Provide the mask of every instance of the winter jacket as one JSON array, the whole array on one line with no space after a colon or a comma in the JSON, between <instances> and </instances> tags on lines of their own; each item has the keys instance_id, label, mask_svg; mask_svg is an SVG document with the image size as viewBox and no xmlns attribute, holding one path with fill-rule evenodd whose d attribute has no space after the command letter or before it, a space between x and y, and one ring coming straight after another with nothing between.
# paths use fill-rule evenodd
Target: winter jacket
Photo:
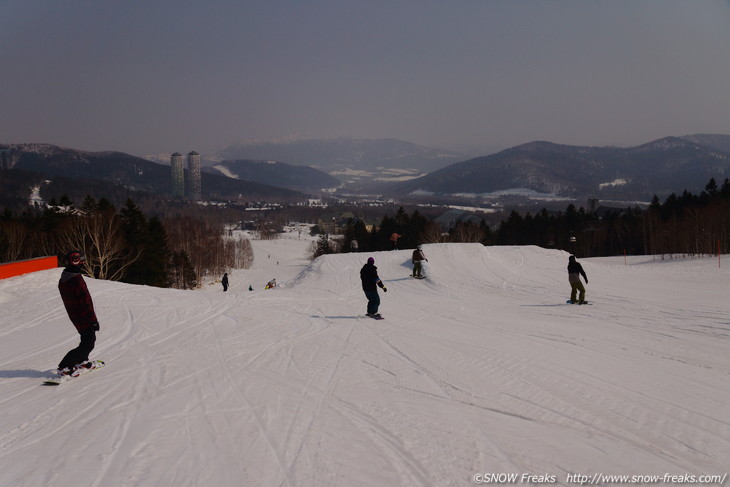
<instances>
[{"instance_id":1,"label":"winter jacket","mask_svg":"<svg viewBox=\"0 0 730 487\"><path fill-rule=\"evenodd\" d=\"M413 251L412 258L412 263L420 262L421 261L426 260L425 256L422 251L423 250L416 249Z\"/></svg>"},{"instance_id":2,"label":"winter jacket","mask_svg":"<svg viewBox=\"0 0 730 487\"><path fill-rule=\"evenodd\" d=\"M571 260L568 265L569 282L573 283L580 282L580 275L582 275L587 284L588 280L587 277L581 265L581 264L573 260Z\"/></svg>"},{"instance_id":3,"label":"winter jacket","mask_svg":"<svg viewBox=\"0 0 730 487\"><path fill-rule=\"evenodd\" d=\"M72 322L79 332L91 328L98 329L98 321L96 317L92 300L85 282L83 278L79 267L73 266L68 266L64 270L59 281L58 287L65 307Z\"/></svg>"},{"instance_id":4,"label":"winter jacket","mask_svg":"<svg viewBox=\"0 0 730 487\"><path fill-rule=\"evenodd\" d=\"M360 271L360 275L362 283L362 287L364 291L377 291L377 286L384 287L377 273L377 267L373 264L365 264Z\"/></svg>"}]
</instances>

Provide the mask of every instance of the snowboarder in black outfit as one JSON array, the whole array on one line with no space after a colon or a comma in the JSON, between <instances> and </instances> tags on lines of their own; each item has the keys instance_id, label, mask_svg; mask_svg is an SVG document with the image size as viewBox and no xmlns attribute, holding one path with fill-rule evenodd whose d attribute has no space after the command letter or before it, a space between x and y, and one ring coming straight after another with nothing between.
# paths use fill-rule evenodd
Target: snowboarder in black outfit
<instances>
[{"instance_id":1,"label":"snowboarder in black outfit","mask_svg":"<svg viewBox=\"0 0 730 487\"><path fill-rule=\"evenodd\" d=\"M582 275L587 285L588 282L587 276L580 263L577 262L575 256L571 255L569 258L568 271L569 280L571 287L571 293L570 302L574 304L585 304L585 288L580 280L580 276ZM578 291L580 293L577 302L576 299L576 295Z\"/></svg>"},{"instance_id":2,"label":"snowboarder in black outfit","mask_svg":"<svg viewBox=\"0 0 730 487\"><path fill-rule=\"evenodd\" d=\"M374 264L374 258L370 257L362 268L360 274L363 290L368 300L367 309L367 316L375 318L380 318L381 316L378 312L380 301L379 295L377 289L379 286L384 292L388 291L379 277L377 272L377 268Z\"/></svg>"},{"instance_id":3,"label":"snowboarder in black outfit","mask_svg":"<svg viewBox=\"0 0 730 487\"><path fill-rule=\"evenodd\" d=\"M83 278L81 266L84 262L84 255L79 251L72 251L67 254L69 264L64 270L59 281L58 288L69 317L82 338L78 347L68 352L58 365L59 375L70 375L75 368L88 361L89 353L94 349L96 338L96 333L99 329L99 325L89 291Z\"/></svg>"},{"instance_id":4,"label":"snowboarder in black outfit","mask_svg":"<svg viewBox=\"0 0 730 487\"><path fill-rule=\"evenodd\" d=\"M227 291L229 283L227 273L224 273L224 275L221 282L222 282L223 290L225 292Z\"/></svg>"}]
</instances>

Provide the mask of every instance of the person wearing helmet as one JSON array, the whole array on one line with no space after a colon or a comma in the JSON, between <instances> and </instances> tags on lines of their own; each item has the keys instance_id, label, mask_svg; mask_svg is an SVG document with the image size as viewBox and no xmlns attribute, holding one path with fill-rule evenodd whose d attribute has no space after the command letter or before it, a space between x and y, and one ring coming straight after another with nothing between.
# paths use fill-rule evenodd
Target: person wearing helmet
<instances>
[{"instance_id":1,"label":"person wearing helmet","mask_svg":"<svg viewBox=\"0 0 730 487\"><path fill-rule=\"evenodd\" d=\"M580 263L577 262L574 255L570 255L569 259L569 263L567 268L568 272L569 282L571 286L571 291L570 302L574 304L585 304L585 295L586 291L585 288L580 280L580 276L582 275L587 285L588 282L587 276ZM578 300L576 302L576 294L579 292Z\"/></svg>"},{"instance_id":2,"label":"person wearing helmet","mask_svg":"<svg viewBox=\"0 0 730 487\"><path fill-rule=\"evenodd\" d=\"M362 268L360 274L363 290L368 300L367 309L367 316L378 319L383 318L378 312L380 301L379 295L377 289L379 286L384 292L388 291L379 277L377 272L377 268L374 264L374 258L370 257Z\"/></svg>"},{"instance_id":3,"label":"person wearing helmet","mask_svg":"<svg viewBox=\"0 0 730 487\"><path fill-rule=\"evenodd\" d=\"M424 260L428 262L422 250L422 246L418 245L417 249L414 250L412 255L413 273L413 277L418 278L423 278L422 273L422 261Z\"/></svg>"},{"instance_id":4,"label":"person wearing helmet","mask_svg":"<svg viewBox=\"0 0 730 487\"><path fill-rule=\"evenodd\" d=\"M74 369L88 361L89 353L94 349L96 338L96 332L100 329L90 294L82 275L82 266L85 261L84 254L79 251L72 251L67 254L68 265L61 274L58 286L63 303L70 319L80 335L81 339L80 344L66 354L58 365L59 375L69 375L73 373Z\"/></svg>"}]
</instances>

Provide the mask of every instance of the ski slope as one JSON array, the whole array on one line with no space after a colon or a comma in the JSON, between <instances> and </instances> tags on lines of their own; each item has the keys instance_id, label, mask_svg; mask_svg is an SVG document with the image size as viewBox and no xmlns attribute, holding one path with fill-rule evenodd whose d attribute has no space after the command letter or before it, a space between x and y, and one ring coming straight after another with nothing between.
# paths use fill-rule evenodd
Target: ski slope
<instances>
[{"instance_id":1,"label":"ski slope","mask_svg":"<svg viewBox=\"0 0 730 487\"><path fill-rule=\"evenodd\" d=\"M425 280L410 279L410 251L330 255L310 262L304 257L310 240L292 233L274 241L253 241L254 267L229 273L231 286L226 293L215 283L196 291L180 291L86 279L102 325L92 357L107 361L107 366L56 388L40 384L78 339L56 291L61 268L0 280L0 487L255 486L464 486L480 484L488 474L519 474L517 484L540 484L522 474L540 475L558 485L573 485L577 475L595 475L601 485L630 483L602 479L601 475L726 475L730 469L730 295L730 262L720 269L716 258L658 261L645 257L581 259L588 276L587 296L594 306L568 306L567 253L533 247L483 247L477 244L426 244ZM366 301L359 283L359 268L372 255L389 292L381 294L382 322L364 317ZM276 278L279 288L262 290L269 279Z\"/></svg>"}]
</instances>

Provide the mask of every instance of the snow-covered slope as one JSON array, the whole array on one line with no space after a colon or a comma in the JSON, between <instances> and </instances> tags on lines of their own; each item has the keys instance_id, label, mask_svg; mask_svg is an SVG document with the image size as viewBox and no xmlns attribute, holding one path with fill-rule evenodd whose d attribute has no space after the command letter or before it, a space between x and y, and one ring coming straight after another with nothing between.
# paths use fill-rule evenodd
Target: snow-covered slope
<instances>
[{"instance_id":1,"label":"snow-covered slope","mask_svg":"<svg viewBox=\"0 0 730 487\"><path fill-rule=\"evenodd\" d=\"M649 258L583 259L592 306L567 305L567 253L531 247L484 247L474 244L425 245L427 280L410 279L410 251L325 256L310 263L303 257L309 240L290 238L253 242L256 263L251 270L230 272L231 287L226 294L218 284L198 291L167 290L87 279L102 324L93 358L106 359L108 366L60 387L44 387L41 380L78 340L55 289L60 269L0 281L0 486L471 486L490 473L547 475L556 484L569 485L569 474L660 475L726 475L730 448L730 317L727 286L730 270L712 259L659 262ZM358 271L371 254L389 291L381 294L383 322L366 318ZM263 284L275 277L281 287L264 291Z\"/></svg>"}]
</instances>

